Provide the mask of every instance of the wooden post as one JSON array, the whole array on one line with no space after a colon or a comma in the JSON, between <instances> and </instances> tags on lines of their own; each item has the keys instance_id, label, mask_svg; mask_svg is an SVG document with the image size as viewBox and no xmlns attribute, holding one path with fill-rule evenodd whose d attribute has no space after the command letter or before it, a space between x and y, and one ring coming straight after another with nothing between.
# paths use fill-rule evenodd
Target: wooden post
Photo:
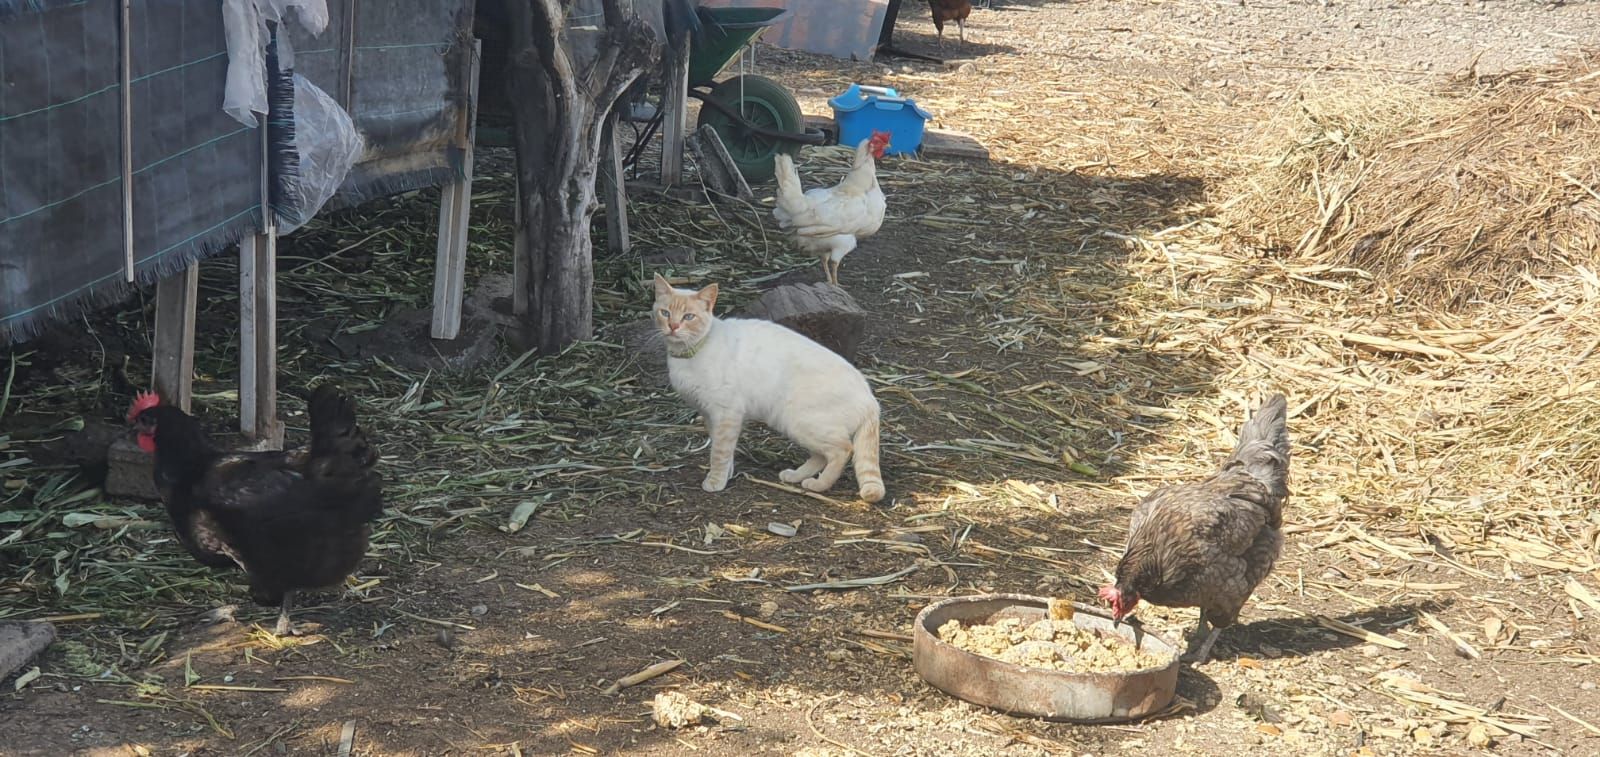
<instances>
[{"instance_id":1,"label":"wooden post","mask_svg":"<svg viewBox=\"0 0 1600 757\"><path fill-rule=\"evenodd\" d=\"M601 158L600 166L607 221L607 234L608 250L614 253L627 254L631 248L625 179L621 152L617 144L616 128L620 114L614 110L607 118L602 135Z\"/></svg>"},{"instance_id":2,"label":"wooden post","mask_svg":"<svg viewBox=\"0 0 1600 757\"><path fill-rule=\"evenodd\" d=\"M191 407L195 327L199 266L196 262L178 273L159 281L157 285L152 380L153 388L165 402L189 413Z\"/></svg>"},{"instance_id":3,"label":"wooden post","mask_svg":"<svg viewBox=\"0 0 1600 757\"><path fill-rule=\"evenodd\" d=\"M459 334L461 321L473 170L476 110L481 42L474 39L474 47L468 55L468 87L462 122L457 133L457 145L463 152L463 176L442 188L433 300L432 335L433 339L454 340Z\"/></svg>"},{"instance_id":4,"label":"wooden post","mask_svg":"<svg viewBox=\"0 0 1600 757\"><path fill-rule=\"evenodd\" d=\"M133 203L132 133L133 127L132 107L131 20L131 0L123 0L121 4L121 22L119 27L120 65L121 165L124 261L125 282L132 283L135 279L134 222Z\"/></svg>"},{"instance_id":5,"label":"wooden post","mask_svg":"<svg viewBox=\"0 0 1600 757\"><path fill-rule=\"evenodd\" d=\"M240 242L240 407L241 431L250 446L260 449L279 449L283 440L283 428L276 414L276 324L275 277L276 230L269 225L265 232L252 235Z\"/></svg>"},{"instance_id":6,"label":"wooden post","mask_svg":"<svg viewBox=\"0 0 1600 757\"><path fill-rule=\"evenodd\" d=\"M240 428L247 446L257 449L281 449L284 430L276 414L276 309L275 274L277 233L269 198L270 171L268 157L268 130L264 122L260 128L261 226L258 232L242 240L239 245L240 297L240 376L239 380Z\"/></svg>"},{"instance_id":7,"label":"wooden post","mask_svg":"<svg viewBox=\"0 0 1600 757\"><path fill-rule=\"evenodd\" d=\"M682 159L687 120L688 76L690 46L687 33L679 39L670 41L664 53L665 85L662 106L664 119L662 128L663 140L660 181L662 187L672 187L681 181Z\"/></svg>"}]
</instances>

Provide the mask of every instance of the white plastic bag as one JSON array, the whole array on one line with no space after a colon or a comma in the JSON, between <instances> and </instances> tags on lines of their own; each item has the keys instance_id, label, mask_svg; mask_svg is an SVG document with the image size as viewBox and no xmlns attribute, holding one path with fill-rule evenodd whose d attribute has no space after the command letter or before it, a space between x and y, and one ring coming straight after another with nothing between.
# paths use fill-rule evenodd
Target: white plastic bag
<instances>
[{"instance_id":1,"label":"white plastic bag","mask_svg":"<svg viewBox=\"0 0 1600 757\"><path fill-rule=\"evenodd\" d=\"M266 44L270 38L267 23L272 22L282 26L289 10L294 8L299 24L316 36L326 28L329 18L325 0L223 0L222 11L229 58L223 108L226 113L246 126L253 128L259 125L254 113L268 113L265 55ZM279 34L279 64L286 69L293 68L293 54L288 43L288 34Z\"/></svg>"},{"instance_id":2,"label":"white plastic bag","mask_svg":"<svg viewBox=\"0 0 1600 757\"><path fill-rule=\"evenodd\" d=\"M279 233L290 233L311 219L338 190L351 168L360 158L365 148L364 138L357 130L351 117L332 97L297 73L294 77L295 146L299 164L296 179L286 191L283 207L279 209Z\"/></svg>"}]
</instances>

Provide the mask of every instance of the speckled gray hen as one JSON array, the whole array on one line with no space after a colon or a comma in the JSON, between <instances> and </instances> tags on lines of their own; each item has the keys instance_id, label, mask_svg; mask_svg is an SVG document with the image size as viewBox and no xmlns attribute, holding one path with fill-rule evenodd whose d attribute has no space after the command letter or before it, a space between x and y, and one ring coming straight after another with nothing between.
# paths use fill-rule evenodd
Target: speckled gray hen
<instances>
[{"instance_id":1,"label":"speckled gray hen","mask_svg":"<svg viewBox=\"0 0 1600 757\"><path fill-rule=\"evenodd\" d=\"M1203 481L1176 485L1152 492L1139 503L1132 516L1128 542L1116 571L1116 583L1101 588L1099 596L1110 604L1117 621L1129 614L1140 600L1167 607L1198 607L1202 615L1191 642L1204 637L1192 660L1204 663L1221 629L1234 624L1244 603L1272 569L1282 549L1282 508L1288 496L1290 448L1286 425L1286 399L1277 393L1264 401L1242 429L1235 450L1215 475Z\"/></svg>"}]
</instances>

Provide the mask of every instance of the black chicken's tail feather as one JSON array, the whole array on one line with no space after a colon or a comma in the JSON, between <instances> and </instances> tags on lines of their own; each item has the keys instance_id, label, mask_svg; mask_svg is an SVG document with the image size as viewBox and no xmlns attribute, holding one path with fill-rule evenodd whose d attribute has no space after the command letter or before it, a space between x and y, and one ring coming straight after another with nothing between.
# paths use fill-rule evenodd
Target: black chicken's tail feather
<instances>
[{"instance_id":1,"label":"black chicken's tail feather","mask_svg":"<svg viewBox=\"0 0 1600 757\"><path fill-rule=\"evenodd\" d=\"M380 480L375 470L377 453L358 424L354 400L330 384L324 383L315 389L309 402L311 437L307 471L310 477L322 484L347 489L352 498L347 503L354 514L364 520L376 516L381 509Z\"/></svg>"},{"instance_id":2,"label":"black chicken's tail feather","mask_svg":"<svg viewBox=\"0 0 1600 757\"><path fill-rule=\"evenodd\" d=\"M1287 496L1288 473L1290 456L1290 444L1286 426L1287 409L1285 396L1279 392L1269 396L1242 427L1237 445L1225 466L1241 464L1251 477L1265 485L1275 498L1281 500Z\"/></svg>"}]
</instances>

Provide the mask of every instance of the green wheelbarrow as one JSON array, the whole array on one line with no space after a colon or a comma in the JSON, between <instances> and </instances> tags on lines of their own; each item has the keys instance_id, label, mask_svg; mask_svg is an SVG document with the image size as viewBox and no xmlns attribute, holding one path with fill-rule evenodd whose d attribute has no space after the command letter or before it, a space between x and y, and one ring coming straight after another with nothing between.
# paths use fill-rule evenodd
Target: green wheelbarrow
<instances>
[{"instance_id":1,"label":"green wheelbarrow","mask_svg":"<svg viewBox=\"0 0 1600 757\"><path fill-rule=\"evenodd\" d=\"M794 157L803 145L826 145L828 136L819 129L804 129L799 103L783 85L762 75L744 74L717 83L714 78L739 56L745 46L767 28L789 17L788 9L759 7L696 8L702 26L691 38L688 76L689 94L702 102L696 127L709 125L718 135L740 173L752 184L773 178L775 156L782 152ZM624 162L634 163L661 121L664 108L658 111Z\"/></svg>"}]
</instances>

